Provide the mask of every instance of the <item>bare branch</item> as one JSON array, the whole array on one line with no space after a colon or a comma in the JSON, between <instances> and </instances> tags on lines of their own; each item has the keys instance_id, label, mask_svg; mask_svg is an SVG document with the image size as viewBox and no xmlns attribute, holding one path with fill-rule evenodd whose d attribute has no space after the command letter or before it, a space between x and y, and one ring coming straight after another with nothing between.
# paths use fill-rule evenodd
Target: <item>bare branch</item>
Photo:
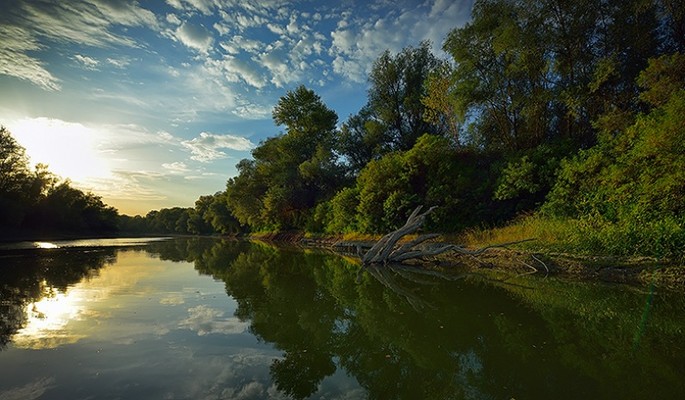
<instances>
[{"instance_id":1,"label":"bare branch","mask_svg":"<svg viewBox=\"0 0 685 400\"><path fill-rule=\"evenodd\" d=\"M487 246L476 250L469 250L460 246L447 244L436 246L429 248L418 249L415 247L440 235L436 234L426 234L398 247L397 243L405 236L416 232L424 223L427 215L437 207L433 206L423 213L419 213L423 206L418 206L410 215L404 225L398 229L385 235L369 250L361 257L363 265L395 263L399 263L407 260L437 255L450 251L454 251L461 254L473 256L479 255L492 248L505 248L511 245L525 242L536 239L528 239ZM547 269L546 265L539 260L535 259L539 262Z\"/></svg>"}]
</instances>

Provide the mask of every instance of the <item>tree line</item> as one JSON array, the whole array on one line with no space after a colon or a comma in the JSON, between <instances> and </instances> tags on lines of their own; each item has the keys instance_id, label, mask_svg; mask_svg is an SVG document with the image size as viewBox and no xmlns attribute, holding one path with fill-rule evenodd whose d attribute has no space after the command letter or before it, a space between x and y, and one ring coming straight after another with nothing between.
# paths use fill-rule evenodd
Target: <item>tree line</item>
<instances>
[{"instance_id":1,"label":"tree line","mask_svg":"<svg viewBox=\"0 0 685 400\"><path fill-rule=\"evenodd\" d=\"M5 127L0 127L0 238L14 238L24 236L67 234L81 235L86 234L111 234L117 231L117 210L103 203L100 197L92 193L82 191L73 187L68 179L64 180L49 171L45 164L37 164L34 169L30 168L28 157L24 149Z\"/></svg>"},{"instance_id":2,"label":"tree line","mask_svg":"<svg viewBox=\"0 0 685 400\"><path fill-rule=\"evenodd\" d=\"M121 229L199 234L297 230L325 234L386 232L399 226L417 205L438 206L427 225L431 231L458 232L470 227L502 225L522 214L563 222L579 234L588 250L623 243L611 251L674 256L685 243L685 183L683 109L685 102L685 6L673 0L478 0L473 6L471 22L448 33L442 47L448 59L436 57L427 41L394 54L386 50L371 66L366 105L342 123L314 91L301 85L282 96L272 111L273 121L285 130L261 142L252 152L252 157L237 163L238 175L228 180L225 190L198 199L194 208L161 209L140 217L119 217Z\"/></svg>"}]
</instances>

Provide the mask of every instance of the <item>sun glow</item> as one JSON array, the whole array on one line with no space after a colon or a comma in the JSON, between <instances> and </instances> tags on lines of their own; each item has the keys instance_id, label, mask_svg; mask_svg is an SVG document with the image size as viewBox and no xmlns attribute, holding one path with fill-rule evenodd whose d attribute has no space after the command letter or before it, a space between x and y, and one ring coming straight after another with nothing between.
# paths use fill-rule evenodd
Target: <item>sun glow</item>
<instances>
[{"instance_id":1,"label":"sun glow","mask_svg":"<svg viewBox=\"0 0 685 400\"><path fill-rule=\"evenodd\" d=\"M12 133L26 150L32 164L42 163L48 165L50 171L64 178L68 178L78 183L87 184L90 179L106 178L111 176L111 170L106 159L102 155L102 151L99 147L106 134L78 123L65 122L57 119L41 118L26 118L17 121L9 126Z\"/></svg>"},{"instance_id":2,"label":"sun glow","mask_svg":"<svg viewBox=\"0 0 685 400\"><path fill-rule=\"evenodd\" d=\"M17 347L32 348L53 348L63 344L74 343L82 337L66 329L68 323L79 315L85 306L83 299L77 292L72 291L71 293L57 293L43 298L39 301L28 304L26 311L29 323L12 338Z\"/></svg>"}]
</instances>

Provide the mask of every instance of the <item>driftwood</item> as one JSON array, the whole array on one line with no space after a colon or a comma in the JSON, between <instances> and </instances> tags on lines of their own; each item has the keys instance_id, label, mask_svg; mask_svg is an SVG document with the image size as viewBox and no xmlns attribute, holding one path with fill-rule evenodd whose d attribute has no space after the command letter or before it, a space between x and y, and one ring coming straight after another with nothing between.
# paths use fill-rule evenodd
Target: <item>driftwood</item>
<instances>
[{"instance_id":1,"label":"driftwood","mask_svg":"<svg viewBox=\"0 0 685 400\"><path fill-rule=\"evenodd\" d=\"M437 207L432 207L425 212L420 214L422 206L418 206L411 214L404 225L395 231L389 233L382 238L369 250L365 254L361 255L361 248L356 248L362 260L362 265L367 266L373 265L401 263L411 259L418 259L429 256L433 256L451 251L466 255L475 256L493 248L500 248L519 243L529 241L535 239L528 239L487 246L476 250L469 250L461 246L452 244L438 244L429 247L417 248L417 246L431 239L438 237L438 234L424 234L409 242L398 246L398 242L405 236L416 232L424 223L427 215Z\"/></svg>"}]
</instances>

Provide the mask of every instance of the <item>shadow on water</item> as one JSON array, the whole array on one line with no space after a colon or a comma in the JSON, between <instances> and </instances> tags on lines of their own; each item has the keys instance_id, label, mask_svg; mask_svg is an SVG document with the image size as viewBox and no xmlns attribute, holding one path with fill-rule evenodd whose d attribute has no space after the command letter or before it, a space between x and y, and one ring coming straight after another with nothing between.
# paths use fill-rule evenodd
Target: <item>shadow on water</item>
<instances>
[{"instance_id":1,"label":"shadow on water","mask_svg":"<svg viewBox=\"0 0 685 400\"><path fill-rule=\"evenodd\" d=\"M505 281L400 267L362 269L359 265L341 257L317 251L275 247L268 244L188 238L147 244L145 251L164 260L192 262L198 272L224 282L226 293L237 302L235 314L259 340L273 344L283 355L271 361L269 369L273 383L282 394L299 399L315 395L327 378L340 372L355 379L364 391L359 397L375 399L475 399L680 398L685 392L685 312L685 296L604 285L519 277ZM62 256L42 257L29 264L11 257L3 259L1 340L4 345L23 324L25 305L49 294L45 288L63 288L94 273L116 257L116 248L93 252L67 252Z\"/></svg>"}]
</instances>

